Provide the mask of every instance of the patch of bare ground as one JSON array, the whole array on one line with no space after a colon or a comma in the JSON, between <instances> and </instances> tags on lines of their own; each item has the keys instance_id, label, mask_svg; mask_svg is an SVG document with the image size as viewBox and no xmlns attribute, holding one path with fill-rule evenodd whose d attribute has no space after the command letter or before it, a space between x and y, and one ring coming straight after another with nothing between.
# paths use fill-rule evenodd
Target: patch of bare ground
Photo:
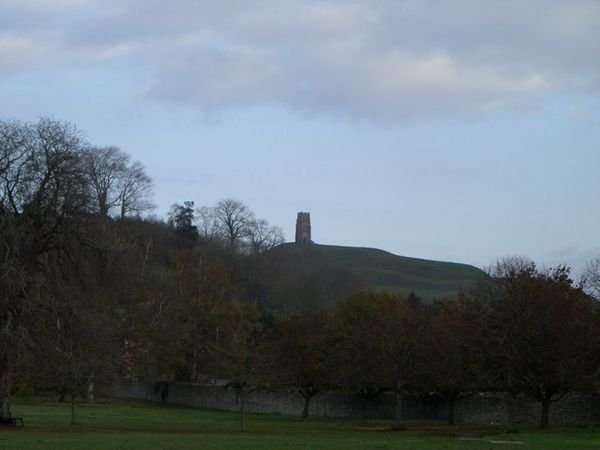
<instances>
[{"instance_id":1,"label":"patch of bare ground","mask_svg":"<svg viewBox=\"0 0 600 450\"><path fill-rule=\"evenodd\" d=\"M468 426L470 425L451 426L443 424L433 423L407 423L400 429L391 424L386 424L379 423L375 424L366 424L358 427L358 431L386 432L399 431L405 431L414 432L428 436L451 437L464 437L481 438L485 435L486 436L494 435L503 433L503 430L493 426L477 425Z\"/></svg>"}]
</instances>

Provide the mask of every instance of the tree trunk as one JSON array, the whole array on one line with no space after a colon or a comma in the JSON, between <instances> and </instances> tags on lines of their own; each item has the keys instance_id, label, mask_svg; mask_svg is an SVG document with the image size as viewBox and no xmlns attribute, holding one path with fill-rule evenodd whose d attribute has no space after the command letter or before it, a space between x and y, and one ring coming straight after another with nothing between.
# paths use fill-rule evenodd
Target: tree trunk
<instances>
[{"instance_id":1,"label":"tree trunk","mask_svg":"<svg viewBox=\"0 0 600 450\"><path fill-rule=\"evenodd\" d=\"M361 417L364 419L368 418L367 417L367 404L368 398L365 396L361 396Z\"/></svg>"},{"instance_id":2,"label":"tree trunk","mask_svg":"<svg viewBox=\"0 0 600 450\"><path fill-rule=\"evenodd\" d=\"M456 396L452 395L448 397L448 425L455 425L455 416Z\"/></svg>"},{"instance_id":3,"label":"tree trunk","mask_svg":"<svg viewBox=\"0 0 600 450\"><path fill-rule=\"evenodd\" d=\"M76 423L76 396L75 394L71 394L71 412L70 425L75 425Z\"/></svg>"},{"instance_id":4,"label":"tree trunk","mask_svg":"<svg viewBox=\"0 0 600 450\"><path fill-rule=\"evenodd\" d=\"M246 407L247 393L241 391L239 396L240 400L240 431L242 432L246 432Z\"/></svg>"},{"instance_id":5,"label":"tree trunk","mask_svg":"<svg viewBox=\"0 0 600 450\"><path fill-rule=\"evenodd\" d=\"M198 372L199 372L198 367L199 366L198 359L198 349L194 348L193 352L192 363L190 374L190 381L193 382L199 382L198 377L199 379Z\"/></svg>"},{"instance_id":6,"label":"tree trunk","mask_svg":"<svg viewBox=\"0 0 600 450\"><path fill-rule=\"evenodd\" d=\"M310 403L313 396L314 395L310 393L306 393L306 395L304 395L304 406L302 414L302 419L307 419L309 416Z\"/></svg>"},{"instance_id":7,"label":"tree trunk","mask_svg":"<svg viewBox=\"0 0 600 450\"><path fill-rule=\"evenodd\" d=\"M398 388L395 393L395 426L398 428L402 427L402 395L399 390Z\"/></svg>"},{"instance_id":8,"label":"tree trunk","mask_svg":"<svg viewBox=\"0 0 600 450\"><path fill-rule=\"evenodd\" d=\"M544 399L540 402L542 403L541 422L540 424L541 428L548 428L549 426L549 416L551 401L550 399Z\"/></svg>"},{"instance_id":9,"label":"tree trunk","mask_svg":"<svg viewBox=\"0 0 600 450\"><path fill-rule=\"evenodd\" d=\"M108 215L107 196L108 195L104 194L99 196L99 212L102 217L107 217Z\"/></svg>"},{"instance_id":10,"label":"tree trunk","mask_svg":"<svg viewBox=\"0 0 600 450\"><path fill-rule=\"evenodd\" d=\"M159 385L158 389L161 403L166 403L168 398L168 391L169 386L168 382L164 381L161 381L160 383L159 381Z\"/></svg>"},{"instance_id":11,"label":"tree trunk","mask_svg":"<svg viewBox=\"0 0 600 450\"><path fill-rule=\"evenodd\" d=\"M507 396L506 400L507 404L507 414L506 418L507 426L512 427L515 422L516 405L517 401L517 397L511 393L510 392Z\"/></svg>"},{"instance_id":12,"label":"tree trunk","mask_svg":"<svg viewBox=\"0 0 600 450\"><path fill-rule=\"evenodd\" d=\"M9 358L5 356L0 359L0 418L4 419L11 418L11 400L12 374L10 368Z\"/></svg>"},{"instance_id":13,"label":"tree trunk","mask_svg":"<svg viewBox=\"0 0 600 450\"><path fill-rule=\"evenodd\" d=\"M93 404L95 399L94 392L94 384L95 383L91 382L89 384L88 382L87 396L86 400L88 404L89 403Z\"/></svg>"},{"instance_id":14,"label":"tree trunk","mask_svg":"<svg viewBox=\"0 0 600 450\"><path fill-rule=\"evenodd\" d=\"M58 402L60 403L64 403L66 398L67 392L65 388L63 386L59 391Z\"/></svg>"}]
</instances>

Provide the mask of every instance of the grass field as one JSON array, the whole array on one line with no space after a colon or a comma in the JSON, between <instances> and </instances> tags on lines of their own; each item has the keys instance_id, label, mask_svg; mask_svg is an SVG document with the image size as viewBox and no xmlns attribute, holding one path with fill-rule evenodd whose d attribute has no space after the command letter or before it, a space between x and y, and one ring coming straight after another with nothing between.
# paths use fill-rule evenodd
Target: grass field
<instances>
[{"instance_id":1,"label":"grass field","mask_svg":"<svg viewBox=\"0 0 600 450\"><path fill-rule=\"evenodd\" d=\"M406 431L392 431L388 422L322 419L302 419L260 414L248 415L248 433L239 433L238 415L234 413L139 403L128 403L112 401L78 407L79 425L69 426L69 406L61 404L17 402L13 408L14 415L25 417L25 428L0 428L0 450L17 449L82 449L86 450L103 449L288 449L403 449L407 450L430 449L600 449L600 430L588 428L576 429L553 429L549 431L523 430L517 433L505 434L502 429L490 427L450 427L439 424L410 423ZM479 440L461 440L456 437L460 435Z\"/></svg>"},{"instance_id":2,"label":"grass field","mask_svg":"<svg viewBox=\"0 0 600 450\"><path fill-rule=\"evenodd\" d=\"M323 263L346 270L365 281L369 288L409 294L411 291L426 299L439 298L455 295L459 287L468 287L485 275L481 270L473 266L456 263L421 259L395 255L379 249L325 245L307 245L285 244L274 249L273 253L280 257L284 254L296 264L310 264Z\"/></svg>"}]
</instances>

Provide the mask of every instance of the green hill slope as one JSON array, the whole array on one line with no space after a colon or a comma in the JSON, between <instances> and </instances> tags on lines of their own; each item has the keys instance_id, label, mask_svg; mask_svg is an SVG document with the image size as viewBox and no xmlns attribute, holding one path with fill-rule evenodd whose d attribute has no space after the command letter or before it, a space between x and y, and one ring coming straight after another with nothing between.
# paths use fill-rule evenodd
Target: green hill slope
<instances>
[{"instance_id":1,"label":"green hill slope","mask_svg":"<svg viewBox=\"0 0 600 450\"><path fill-rule=\"evenodd\" d=\"M342 300L357 288L391 291L406 294L412 292L427 301L455 295L459 287L468 287L485 274L479 269L469 265L435 261L398 256L379 249L307 244L297 244L289 243L277 247L267 254L270 293L269 306L277 307L283 304L292 309L317 309L329 307Z\"/></svg>"}]
</instances>

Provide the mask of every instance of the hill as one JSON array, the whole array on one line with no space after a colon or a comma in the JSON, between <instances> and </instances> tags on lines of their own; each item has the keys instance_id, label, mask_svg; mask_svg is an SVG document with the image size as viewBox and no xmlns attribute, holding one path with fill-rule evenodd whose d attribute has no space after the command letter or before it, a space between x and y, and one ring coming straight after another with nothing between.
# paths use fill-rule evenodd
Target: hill
<instances>
[{"instance_id":1,"label":"hill","mask_svg":"<svg viewBox=\"0 0 600 450\"><path fill-rule=\"evenodd\" d=\"M379 249L310 244L289 243L278 246L265 254L268 284L265 291L269 292L267 306L278 309L282 307L294 310L311 310L331 307L359 288L378 290L386 290L406 294L413 292L424 300L429 301L455 295L459 287L468 287L485 274L479 269L470 265L413 258L395 255Z\"/></svg>"}]
</instances>

